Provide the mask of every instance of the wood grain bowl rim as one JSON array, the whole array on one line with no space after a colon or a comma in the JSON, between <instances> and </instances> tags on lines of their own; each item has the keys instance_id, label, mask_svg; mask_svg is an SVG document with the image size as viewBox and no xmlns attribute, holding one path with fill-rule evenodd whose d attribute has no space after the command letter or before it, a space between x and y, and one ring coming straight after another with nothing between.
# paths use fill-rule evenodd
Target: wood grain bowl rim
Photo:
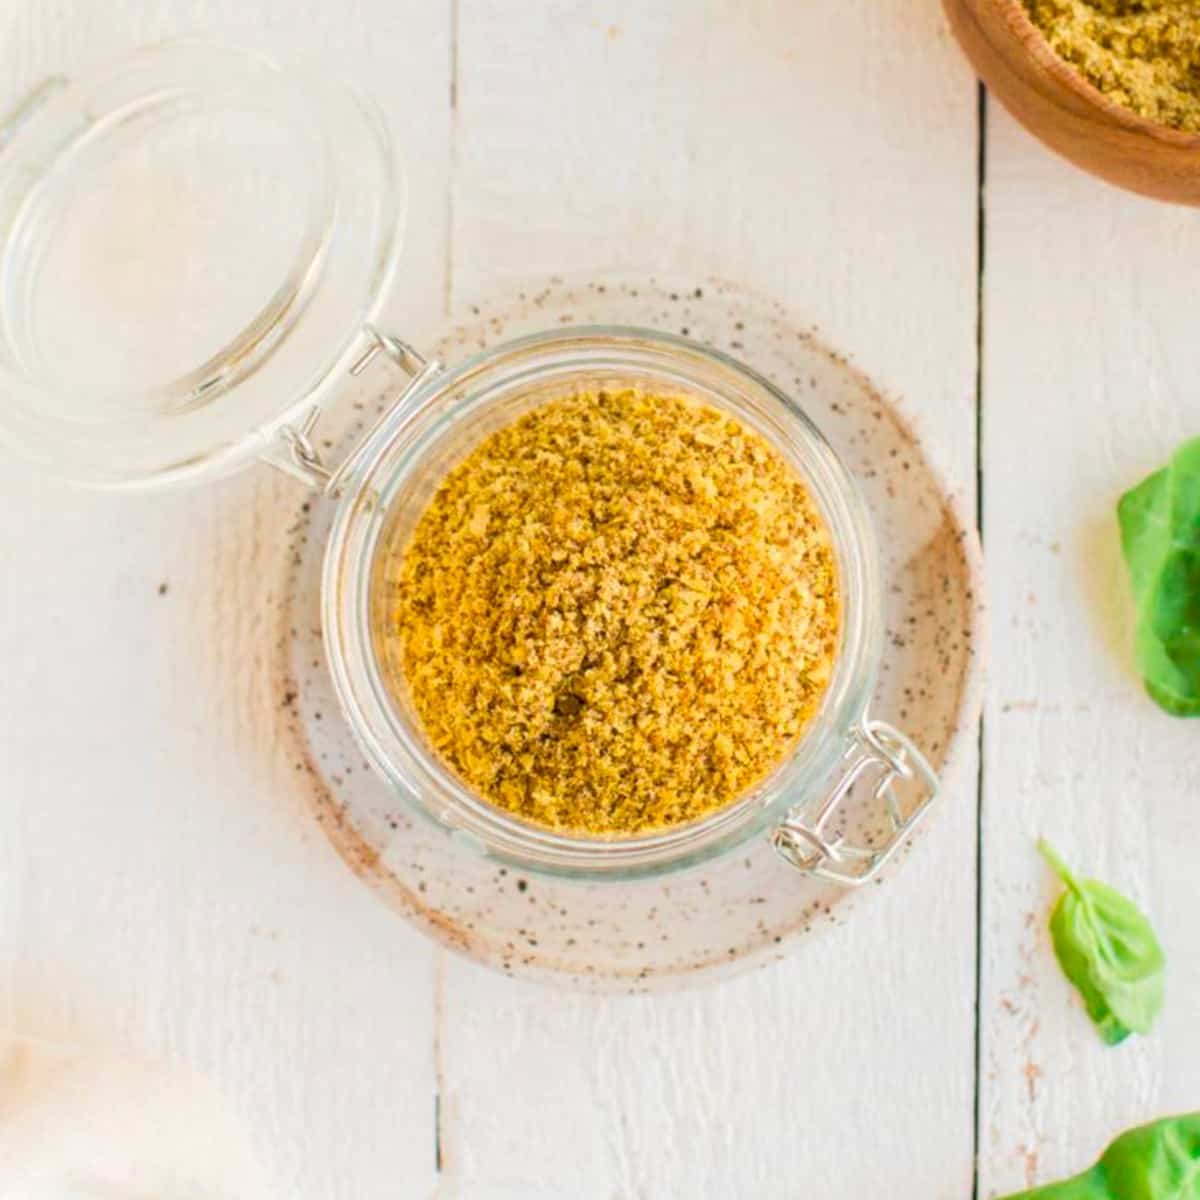
<instances>
[{"instance_id":1,"label":"wood grain bowl rim","mask_svg":"<svg viewBox=\"0 0 1200 1200\"><path fill-rule=\"evenodd\" d=\"M1023 0L978 0L979 4L988 6L1002 18L1016 41L1030 58L1047 74L1096 110L1109 121L1132 133L1149 137L1174 148L1200 151L1200 133L1183 131L1142 116L1109 98L1057 53L1027 11ZM968 5L961 0L947 0L961 5L967 17L978 24Z\"/></svg>"}]
</instances>

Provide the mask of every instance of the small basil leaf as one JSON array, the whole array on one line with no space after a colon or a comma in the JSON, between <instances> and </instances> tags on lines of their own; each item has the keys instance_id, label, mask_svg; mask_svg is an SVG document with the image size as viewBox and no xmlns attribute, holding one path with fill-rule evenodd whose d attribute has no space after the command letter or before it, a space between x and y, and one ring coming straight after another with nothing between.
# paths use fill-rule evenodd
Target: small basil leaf
<instances>
[{"instance_id":1,"label":"small basil leaf","mask_svg":"<svg viewBox=\"0 0 1200 1200\"><path fill-rule=\"evenodd\" d=\"M1132 587L1136 607L1135 654L1149 694L1165 711L1178 716L1200 716L1200 437L1181 445L1168 465L1119 498L1118 513L1122 547Z\"/></svg>"},{"instance_id":2,"label":"small basil leaf","mask_svg":"<svg viewBox=\"0 0 1200 1200\"><path fill-rule=\"evenodd\" d=\"M1003 1200L1200 1200L1200 1112L1167 1118L1127 1131L1112 1142L1095 1165L1081 1174L1068 1179L1008 1196Z\"/></svg>"},{"instance_id":3,"label":"small basil leaf","mask_svg":"<svg viewBox=\"0 0 1200 1200\"><path fill-rule=\"evenodd\" d=\"M1096 880L1079 880L1044 839L1038 842L1039 851L1066 886L1051 914L1050 929L1055 952L1063 972L1080 993L1088 1013L1105 1042L1116 1045L1133 1032L1147 1034L1163 1003L1164 955L1147 918L1124 895Z\"/></svg>"}]
</instances>

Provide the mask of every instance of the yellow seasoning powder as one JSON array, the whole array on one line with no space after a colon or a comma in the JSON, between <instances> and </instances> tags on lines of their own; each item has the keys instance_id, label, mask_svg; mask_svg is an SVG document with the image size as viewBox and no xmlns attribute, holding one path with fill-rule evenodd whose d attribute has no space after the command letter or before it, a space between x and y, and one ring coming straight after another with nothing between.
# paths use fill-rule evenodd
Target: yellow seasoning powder
<instances>
[{"instance_id":1,"label":"yellow seasoning powder","mask_svg":"<svg viewBox=\"0 0 1200 1200\"><path fill-rule=\"evenodd\" d=\"M387 616L383 647L435 752L481 797L523 819L576 835L633 835L693 821L736 800L780 763L814 717L830 677L840 628L838 584L830 536L800 477L765 439L729 415L686 395L615 389L581 391L547 401L486 437L440 484L405 545L383 562Z\"/></svg>"},{"instance_id":2,"label":"yellow seasoning powder","mask_svg":"<svg viewBox=\"0 0 1200 1200\"><path fill-rule=\"evenodd\" d=\"M1027 9L1055 52L1113 101L1154 122L1187 131L1200 131L1200 2L1196 0L1024 0Z\"/></svg>"}]
</instances>

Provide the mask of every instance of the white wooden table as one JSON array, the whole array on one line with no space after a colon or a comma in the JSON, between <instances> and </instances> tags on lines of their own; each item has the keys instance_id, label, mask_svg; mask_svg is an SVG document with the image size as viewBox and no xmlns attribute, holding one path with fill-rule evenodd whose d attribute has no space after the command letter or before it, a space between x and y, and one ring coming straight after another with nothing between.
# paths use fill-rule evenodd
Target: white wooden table
<instances>
[{"instance_id":1,"label":"white wooden table","mask_svg":"<svg viewBox=\"0 0 1200 1200\"><path fill-rule=\"evenodd\" d=\"M780 298L904 401L944 471L979 502L990 574L992 666L981 747L917 854L868 911L780 966L706 991L649 999L592 999L512 984L430 946L361 887L314 828L264 714L270 695L256 568L272 555L270 523L255 521L289 485L262 473L213 488L148 497L90 495L39 480L5 463L0 521L5 577L0 613L0 1023L46 1037L107 1043L193 1067L217 1083L247 1128L282 1197L308 1200L723 1197L926 1200L992 1196L1082 1167L1120 1127L1200 1102L1200 954L1196 953L1197 727L1161 716L1142 696L1130 668L1129 615L1113 520L1114 498L1200 428L1200 215L1123 196L1055 161L980 93L933 0L607 0L606 4L540 0L221 0L8 0L0 9L0 103L7 106L47 72L78 70L146 41L195 30L284 54L310 51L370 89L387 110L408 163L413 208L394 326L419 336L468 299L555 272L603 269L720 273ZM1152 912L1169 956L1169 999L1157 1033L1113 1050L1101 1046L1053 963L1043 923L1054 890L1032 847L1043 831L1078 865L1131 892Z\"/></svg>"}]
</instances>

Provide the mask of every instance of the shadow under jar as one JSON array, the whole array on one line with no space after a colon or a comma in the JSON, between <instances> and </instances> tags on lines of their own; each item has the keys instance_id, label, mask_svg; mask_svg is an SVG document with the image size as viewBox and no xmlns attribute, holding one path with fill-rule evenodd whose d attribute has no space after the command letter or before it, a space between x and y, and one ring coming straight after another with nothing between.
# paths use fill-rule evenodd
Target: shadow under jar
<instances>
[{"instance_id":1,"label":"shadow under jar","mask_svg":"<svg viewBox=\"0 0 1200 1200\"><path fill-rule=\"evenodd\" d=\"M264 460L304 482L336 505L322 577L322 623L330 673L349 725L385 782L452 842L522 868L586 880L659 875L714 858L757 838L768 838L796 869L850 886L872 879L929 808L938 784L924 757L903 734L867 715L883 644L883 599L871 523L855 483L830 446L795 402L745 365L685 339L641 329L602 327L550 332L512 341L447 370L376 327L395 274L404 200L389 135L373 104L332 80L240 51L187 41L150 48L89 78L50 80L0 123L0 439L41 465L91 487L151 488L209 479ZM427 747L416 719L386 677L380 646L380 564L388 544L416 522L448 470L486 435L555 391L625 385L691 395L763 436L802 480L830 532L840 592L839 645L818 712L784 761L753 790L701 820L626 839L571 836L524 822L465 788ZM397 373L393 402L338 464L322 461L313 427L353 377L382 363ZM874 844L848 844L838 832L848 795L877 809Z\"/></svg>"}]
</instances>

